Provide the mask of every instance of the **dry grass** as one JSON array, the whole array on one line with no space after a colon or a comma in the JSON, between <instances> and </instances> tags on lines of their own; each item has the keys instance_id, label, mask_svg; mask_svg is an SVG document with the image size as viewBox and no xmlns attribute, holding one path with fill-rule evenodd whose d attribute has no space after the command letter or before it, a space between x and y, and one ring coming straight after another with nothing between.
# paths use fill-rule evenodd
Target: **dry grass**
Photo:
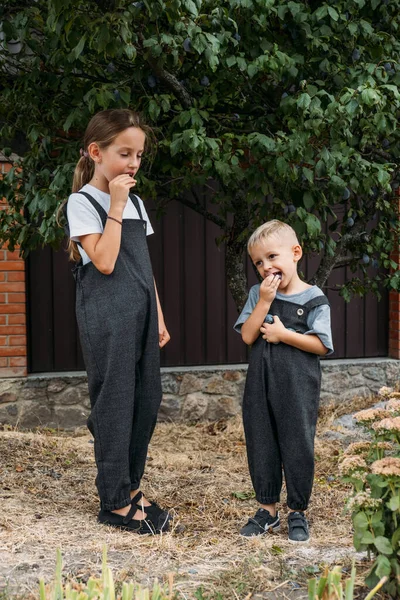
<instances>
[{"instance_id":1,"label":"dry grass","mask_svg":"<svg viewBox=\"0 0 400 600\"><path fill-rule=\"evenodd\" d=\"M153 537L138 536L96 524L98 501L94 485L95 469L92 444L85 430L71 435L44 431L32 432L0 431L0 494L2 509L0 517L0 588L6 586L9 594L21 594L24 599L36 597L39 576L50 582L53 578L56 548L62 548L65 574L85 580L92 574L100 574L102 546L107 544L109 564L117 581L134 579L147 585L156 577L161 581L174 574L174 590L181 593L183 598L193 598L196 590L202 585L211 599L219 591L223 598L245 598L252 594L271 591L285 581L303 583L322 563L350 564L349 556L353 555L350 518L342 515L346 489L337 479L337 461L342 450L338 441L325 441L321 436L331 418L325 410L316 443L316 475L314 493L308 514L312 530L312 542L306 547L294 547L286 541L286 507L282 506L283 531L278 535L248 540L240 537L237 531L257 506L254 499L241 500L233 495L238 492L251 493L242 427L240 418L208 425L159 424L152 441L143 489L148 497L171 509L175 516L175 526L185 524L185 531ZM283 598L292 584L286 582L279 597Z\"/></svg>"}]
</instances>

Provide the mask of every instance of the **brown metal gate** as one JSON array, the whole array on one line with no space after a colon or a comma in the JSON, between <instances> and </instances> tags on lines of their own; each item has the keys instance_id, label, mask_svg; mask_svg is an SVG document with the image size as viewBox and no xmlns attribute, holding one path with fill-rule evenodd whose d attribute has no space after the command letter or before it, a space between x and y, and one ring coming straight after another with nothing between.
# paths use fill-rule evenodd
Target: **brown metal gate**
<instances>
[{"instance_id":1,"label":"brown metal gate","mask_svg":"<svg viewBox=\"0 0 400 600\"><path fill-rule=\"evenodd\" d=\"M162 352L162 365L167 366L213 365L241 363L247 360L246 347L232 328L237 316L236 308L225 283L224 250L216 246L215 239L220 233L218 227L182 204L173 201L164 217L158 221L155 216L155 209L146 204L156 234L148 238L154 272L162 303L166 321L172 340ZM65 251L56 252L49 247L31 253L27 260L29 359L30 373L84 370L74 312L75 285ZM335 352L332 358L346 358L387 356L388 338L388 301L386 292L380 302L371 294L362 299L354 299L347 305L336 291L328 289L327 293L331 303ZM345 267L334 271L328 283L328 288L345 281L350 274ZM317 257L307 257L301 265L307 279L315 271L318 261ZM249 285L257 282L250 264L247 264Z\"/></svg>"}]
</instances>

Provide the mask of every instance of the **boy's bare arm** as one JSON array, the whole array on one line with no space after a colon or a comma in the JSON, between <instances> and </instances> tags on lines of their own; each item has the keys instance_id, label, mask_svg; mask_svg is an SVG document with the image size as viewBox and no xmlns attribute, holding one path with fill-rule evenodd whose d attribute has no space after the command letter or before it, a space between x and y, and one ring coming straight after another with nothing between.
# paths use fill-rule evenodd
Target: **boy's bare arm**
<instances>
[{"instance_id":1,"label":"boy's bare arm","mask_svg":"<svg viewBox=\"0 0 400 600\"><path fill-rule=\"evenodd\" d=\"M260 286L259 299L251 314L242 326L241 331L242 338L245 343L249 345L253 344L260 334L260 328L265 318L276 295L276 292L279 286L280 278L273 275L268 275L263 281Z\"/></svg>"},{"instance_id":2,"label":"boy's bare arm","mask_svg":"<svg viewBox=\"0 0 400 600\"><path fill-rule=\"evenodd\" d=\"M270 308L271 302L267 302L261 299L260 299L254 308L253 311L247 320L243 324L241 328L241 333L243 341L248 345L253 344L255 340L259 337L260 333L260 329L268 312Z\"/></svg>"},{"instance_id":3,"label":"boy's bare arm","mask_svg":"<svg viewBox=\"0 0 400 600\"><path fill-rule=\"evenodd\" d=\"M320 339L317 335L311 334L306 335L288 330L286 330L287 334L282 341L287 344L295 347L304 351L320 355L324 355L329 351L323 344Z\"/></svg>"},{"instance_id":4,"label":"boy's bare arm","mask_svg":"<svg viewBox=\"0 0 400 600\"><path fill-rule=\"evenodd\" d=\"M304 334L295 332L285 328L278 316L274 315L274 324L263 324L261 331L264 339L271 343L275 343L282 342L295 347L301 350L319 355L324 355L329 351L323 344L318 336L313 334L304 335Z\"/></svg>"}]
</instances>

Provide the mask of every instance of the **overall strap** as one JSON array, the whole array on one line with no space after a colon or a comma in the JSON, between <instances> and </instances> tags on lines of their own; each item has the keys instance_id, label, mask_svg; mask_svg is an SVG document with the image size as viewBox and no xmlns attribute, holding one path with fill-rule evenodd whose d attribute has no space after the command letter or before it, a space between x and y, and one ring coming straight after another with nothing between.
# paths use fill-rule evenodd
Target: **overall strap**
<instances>
[{"instance_id":1,"label":"overall strap","mask_svg":"<svg viewBox=\"0 0 400 600\"><path fill-rule=\"evenodd\" d=\"M129 196L137 211L141 220L144 220L140 206L140 204L136 195L132 193L130 193Z\"/></svg>"},{"instance_id":2,"label":"overall strap","mask_svg":"<svg viewBox=\"0 0 400 600\"><path fill-rule=\"evenodd\" d=\"M330 306L330 304L328 298L323 294L313 298L304 304L304 307L310 310L314 308L319 306L326 305Z\"/></svg>"},{"instance_id":3,"label":"overall strap","mask_svg":"<svg viewBox=\"0 0 400 600\"><path fill-rule=\"evenodd\" d=\"M84 195L89 201L97 211L99 215L103 225L104 228L107 220L107 214L103 207L89 194L86 192L80 191L77 193Z\"/></svg>"}]
</instances>

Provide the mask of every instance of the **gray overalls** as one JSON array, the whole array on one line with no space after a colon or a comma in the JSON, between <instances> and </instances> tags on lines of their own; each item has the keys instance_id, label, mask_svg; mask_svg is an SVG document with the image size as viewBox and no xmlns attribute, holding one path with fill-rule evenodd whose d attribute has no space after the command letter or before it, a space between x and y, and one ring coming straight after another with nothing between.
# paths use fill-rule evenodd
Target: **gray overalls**
<instances>
[{"instance_id":1,"label":"gray overalls","mask_svg":"<svg viewBox=\"0 0 400 600\"><path fill-rule=\"evenodd\" d=\"M257 500L262 504L272 504L279 501L282 484L282 465L284 471L287 489L287 505L294 510L303 510L307 508L312 489L314 470L314 441L319 402L321 378L318 354L312 354L283 343L275 344L266 342L260 335L252 346L243 402L243 418L246 441L249 469ZM329 303L325 295L320 295L301 305L279 299L273 301L269 314L278 316L286 327L302 333L308 330L307 315L312 308Z\"/></svg>"},{"instance_id":2,"label":"gray overalls","mask_svg":"<svg viewBox=\"0 0 400 600\"><path fill-rule=\"evenodd\" d=\"M89 392L92 410L88 420L88 426L94 437L95 458L98 472L96 480L102 510L114 510L130 504L130 490L139 489L144 469L148 447L155 425L162 394L161 388L158 334L158 322L154 283L146 237L146 222L143 218L137 198L132 195L131 199L141 219L123 219L120 251L113 272L108 275L102 274L92 262L77 266L74 273L77 285L76 302L76 312L84 358L88 376ZM105 228L107 214L98 202L87 193L79 192L85 195L98 212Z\"/></svg>"}]
</instances>

